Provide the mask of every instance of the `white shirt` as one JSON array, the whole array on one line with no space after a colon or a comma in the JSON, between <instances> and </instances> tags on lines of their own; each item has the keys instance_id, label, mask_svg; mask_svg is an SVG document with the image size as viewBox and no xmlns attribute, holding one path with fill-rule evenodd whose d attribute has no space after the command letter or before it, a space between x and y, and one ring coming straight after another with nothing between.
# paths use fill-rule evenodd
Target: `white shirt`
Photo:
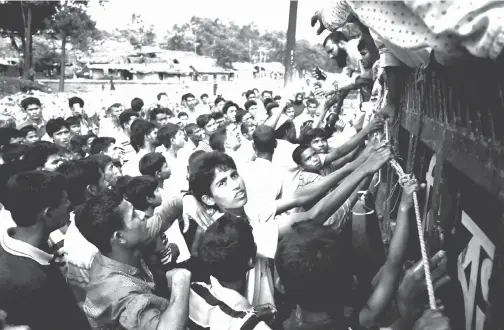
<instances>
[{"instance_id":1,"label":"white shirt","mask_svg":"<svg viewBox=\"0 0 504 330\"><path fill-rule=\"evenodd\" d=\"M147 152L142 150L135 154L132 154L128 161L123 165L122 170L123 175L128 175L133 177L137 176L141 176L141 174L139 168L139 163L142 157L147 154Z\"/></svg>"},{"instance_id":2,"label":"white shirt","mask_svg":"<svg viewBox=\"0 0 504 330\"><path fill-rule=\"evenodd\" d=\"M285 140L277 139L277 146L274 152L272 162L275 166L282 167L286 169L291 170L297 168L297 164L293 161L292 156L294 149L299 145L293 144Z\"/></svg>"},{"instance_id":3,"label":"white shirt","mask_svg":"<svg viewBox=\"0 0 504 330\"><path fill-rule=\"evenodd\" d=\"M278 199L282 192L282 179L284 176L283 170L274 165L271 161L260 158L255 158L257 159L245 165L240 172L240 175L243 179L246 185L248 195L256 198L261 197L268 201Z\"/></svg>"},{"instance_id":4,"label":"white shirt","mask_svg":"<svg viewBox=\"0 0 504 330\"><path fill-rule=\"evenodd\" d=\"M8 228L17 227L16 223L13 220L11 215L9 211L3 207L0 211L0 233L6 232Z\"/></svg>"}]
</instances>

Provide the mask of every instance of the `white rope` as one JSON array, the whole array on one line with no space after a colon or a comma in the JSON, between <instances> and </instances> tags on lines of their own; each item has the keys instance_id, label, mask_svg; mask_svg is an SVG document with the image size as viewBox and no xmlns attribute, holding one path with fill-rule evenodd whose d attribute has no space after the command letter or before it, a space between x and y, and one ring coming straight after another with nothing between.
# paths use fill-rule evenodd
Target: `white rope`
<instances>
[{"instance_id":1,"label":"white rope","mask_svg":"<svg viewBox=\"0 0 504 330\"><path fill-rule=\"evenodd\" d=\"M416 220L419 239L423 266L424 270L427 289L429 300L429 305L432 310L436 310L436 302L431 275L429 260L427 254L425 240L423 231L422 227L422 223L419 205L417 195L417 191L413 192L413 197ZM394 159L389 161L391 166L396 172L400 179L409 176L411 179L412 175L410 174L406 174L403 170L398 162ZM388 143L388 121L385 121L385 125L384 127L386 139Z\"/></svg>"}]
</instances>

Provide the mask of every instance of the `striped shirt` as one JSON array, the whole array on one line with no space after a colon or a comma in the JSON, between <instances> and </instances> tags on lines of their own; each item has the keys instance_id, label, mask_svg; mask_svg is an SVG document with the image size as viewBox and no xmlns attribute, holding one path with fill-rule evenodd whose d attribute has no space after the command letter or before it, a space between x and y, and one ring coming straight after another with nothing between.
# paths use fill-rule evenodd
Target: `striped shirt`
<instances>
[{"instance_id":1,"label":"striped shirt","mask_svg":"<svg viewBox=\"0 0 504 330\"><path fill-rule=\"evenodd\" d=\"M189 302L189 315L188 330L200 330L204 329L215 330L270 330L269 326L259 319L245 297L241 296L238 292L223 287L215 278L210 277L210 285L198 282L192 283L191 288Z\"/></svg>"}]
</instances>

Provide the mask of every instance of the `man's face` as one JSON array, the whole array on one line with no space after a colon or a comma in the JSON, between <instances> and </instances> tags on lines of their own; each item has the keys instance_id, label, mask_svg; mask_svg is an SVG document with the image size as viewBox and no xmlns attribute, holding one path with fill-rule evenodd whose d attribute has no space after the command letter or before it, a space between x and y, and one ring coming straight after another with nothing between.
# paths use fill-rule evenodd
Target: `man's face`
<instances>
[{"instance_id":1,"label":"man's face","mask_svg":"<svg viewBox=\"0 0 504 330\"><path fill-rule=\"evenodd\" d=\"M311 148L307 148L301 155L301 165L306 171L311 172L317 172L322 168L322 164L319 156L315 151L315 150Z\"/></svg>"},{"instance_id":2,"label":"man's face","mask_svg":"<svg viewBox=\"0 0 504 330\"><path fill-rule=\"evenodd\" d=\"M219 112L222 112L223 108L225 104L225 101L221 101L217 103L216 108Z\"/></svg>"},{"instance_id":3,"label":"man's face","mask_svg":"<svg viewBox=\"0 0 504 330\"><path fill-rule=\"evenodd\" d=\"M24 139L24 143L28 145L31 145L36 142L40 140L40 138L37 133L36 131L29 131Z\"/></svg>"},{"instance_id":4,"label":"man's face","mask_svg":"<svg viewBox=\"0 0 504 330\"><path fill-rule=\"evenodd\" d=\"M125 131L130 132L132 123L136 120L139 119L139 116L131 116L128 122L124 123L124 130L127 130Z\"/></svg>"},{"instance_id":5,"label":"man's face","mask_svg":"<svg viewBox=\"0 0 504 330\"><path fill-rule=\"evenodd\" d=\"M90 152L91 146L96 137L92 136L87 139L86 144L87 145L83 146L83 151L87 153L88 155Z\"/></svg>"},{"instance_id":6,"label":"man's face","mask_svg":"<svg viewBox=\"0 0 504 330\"><path fill-rule=\"evenodd\" d=\"M41 119L42 117L42 112L41 107L35 104L31 104L27 106L26 110L28 117L32 120L37 121Z\"/></svg>"},{"instance_id":7,"label":"man's face","mask_svg":"<svg viewBox=\"0 0 504 330\"><path fill-rule=\"evenodd\" d=\"M202 97L201 100L204 105L207 105L208 103L208 97L204 96L206 97Z\"/></svg>"},{"instance_id":8,"label":"man's face","mask_svg":"<svg viewBox=\"0 0 504 330\"><path fill-rule=\"evenodd\" d=\"M226 131L226 143L225 143L227 147L235 150L241 146L241 142L240 133L238 127L235 125L229 125Z\"/></svg>"},{"instance_id":9,"label":"man's face","mask_svg":"<svg viewBox=\"0 0 504 330\"><path fill-rule=\"evenodd\" d=\"M150 197L149 202L153 207L157 207L161 205L162 203L163 188L162 188L158 186L155 190L153 194L154 195Z\"/></svg>"},{"instance_id":10,"label":"man's face","mask_svg":"<svg viewBox=\"0 0 504 330\"><path fill-rule=\"evenodd\" d=\"M169 116L165 113L158 113L156 116L156 123L158 126L162 126L167 124L169 121Z\"/></svg>"},{"instance_id":11,"label":"man's face","mask_svg":"<svg viewBox=\"0 0 504 330\"><path fill-rule=\"evenodd\" d=\"M248 111L255 117L257 117L258 106L257 105L253 105L251 106L250 106Z\"/></svg>"},{"instance_id":12,"label":"man's face","mask_svg":"<svg viewBox=\"0 0 504 330\"><path fill-rule=\"evenodd\" d=\"M310 146L318 153L327 153L328 151L328 144L327 140L320 137L316 137L311 141Z\"/></svg>"},{"instance_id":13,"label":"man's face","mask_svg":"<svg viewBox=\"0 0 504 330\"><path fill-rule=\"evenodd\" d=\"M74 103L76 104L73 104L71 109L73 113L78 114L82 114L83 112L83 110L79 103Z\"/></svg>"},{"instance_id":14,"label":"man's face","mask_svg":"<svg viewBox=\"0 0 504 330\"><path fill-rule=\"evenodd\" d=\"M81 125L79 124L73 124L75 125L70 125L70 129L71 135L77 135L81 134Z\"/></svg>"},{"instance_id":15,"label":"man's face","mask_svg":"<svg viewBox=\"0 0 504 330\"><path fill-rule=\"evenodd\" d=\"M255 123L255 119L253 115L249 112L248 112L246 113L245 113L242 119L242 122L245 123L251 123L249 124Z\"/></svg>"},{"instance_id":16,"label":"man's face","mask_svg":"<svg viewBox=\"0 0 504 330\"><path fill-rule=\"evenodd\" d=\"M66 127L62 127L59 131L55 132L54 133L52 137L54 141L55 144L61 147L66 148L68 147L70 139L70 132L68 128Z\"/></svg>"},{"instance_id":17,"label":"man's face","mask_svg":"<svg viewBox=\"0 0 504 330\"><path fill-rule=\"evenodd\" d=\"M135 210L133 206L130 202L123 200L119 207L119 213L122 214L124 226L119 232L122 239L122 244L131 249L134 249L143 246L151 240L150 234L147 225L147 217L144 212Z\"/></svg>"},{"instance_id":18,"label":"man's face","mask_svg":"<svg viewBox=\"0 0 504 330\"><path fill-rule=\"evenodd\" d=\"M285 109L285 115L290 118L289 119L293 120L295 116L295 112L293 107L287 107L289 108Z\"/></svg>"},{"instance_id":19,"label":"man's face","mask_svg":"<svg viewBox=\"0 0 504 330\"><path fill-rule=\"evenodd\" d=\"M361 58L362 64L365 69L370 69L373 65L373 63L371 63L371 57L369 52L367 49L363 49L359 51Z\"/></svg>"},{"instance_id":20,"label":"man's face","mask_svg":"<svg viewBox=\"0 0 504 330\"><path fill-rule=\"evenodd\" d=\"M178 126L182 127L182 129L187 125L189 120L188 116L182 116L178 119L180 119L180 125Z\"/></svg>"},{"instance_id":21,"label":"man's face","mask_svg":"<svg viewBox=\"0 0 504 330\"><path fill-rule=\"evenodd\" d=\"M190 97L186 99L186 103L188 108L192 110L193 110L196 105L196 101L194 97Z\"/></svg>"},{"instance_id":22,"label":"man's face","mask_svg":"<svg viewBox=\"0 0 504 330\"><path fill-rule=\"evenodd\" d=\"M256 98L256 95L254 94L250 94L247 99L248 101L253 100L257 99Z\"/></svg>"},{"instance_id":23,"label":"man's face","mask_svg":"<svg viewBox=\"0 0 504 330\"><path fill-rule=\"evenodd\" d=\"M118 177L122 175L121 169L114 165L112 161L106 165L104 173L104 180L109 184L107 185L113 186L116 184L117 180Z\"/></svg>"},{"instance_id":24,"label":"man's face","mask_svg":"<svg viewBox=\"0 0 504 330\"><path fill-rule=\"evenodd\" d=\"M210 186L210 189L212 196L206 196L212 205L216 205L219 209L223 211L242 208L247 203L247 196L245 184L244 182L236 170L232 169L225 170L215 169L215 177Z\"/></svg>"},{"instance_id":25,"label":"man's face","mask_svg":"<svg viewBox=\"0 0 504 330\"><path fill-rule=\"evenodd\" d=\"M317 105L313 103L308 103L307 108L307 113L312 116L315 116L317 109Z\"/></svg>"},{"instance_id":26,"label":"man's face","mask_svg":"<svg viewBox=\"0 0 504 330\"><path fill-rule=\"evenodd\" d=\"M46 213L51 215L46 218L46 225L49 231L53 231L58 229L64 226L68 223L70 216L69 210L70 204L68 197L66 192L63 192L61 200L57 207L51 209L51 212Z\"/></svg>"},{"instance_id":27,"label":"man's face","mask_svg":"<svg viewBox=\"0 0 504 330\"><path fill-rule=\"evenodd\" d=\"M216 130L218 127L218 125L214 119L213 118L205 125L204 130L204 131L208 137L209 136L212 135Z\"/></svg>"},{"instance_id":28,"label":"man's face","mask_svg":"<svg viewBox=\"0 0 504 330\"><path fill-rule=\"evenodd\" d=\"M160 180L164 180L168 179L171 175L171 172L168 166L167 162L164 162L161 169L158 173L158 177Z\"/></svg>"},{"instance_id":29,"label":"man's face","mask_svg":"<svg viewBox=\"0 0 504 330\"><path fill-rule=\"evenodd\" d=\"M181 128L175 135L173 139L172 140L172 144L178 148L183 148L187 140L187 138L185 133Z\"/></svg>"},{"instance_id":30,"label":"man's face","mask_svg":"<svg viewBox=\"0 0 504 330\"><path fill-rule=\"evenodd\" d=\"M327 53L330 57L330 58L334 58L333 59L337 57L340 50L338 44L331 40L326 41L326 45L324 47Z\"/></svg>"},{"instance_id":31,"label":"man's face","mask_svg":"<svg viewBox=\"0 0 504 330\"><path fill-rule=\"evenodd\" d=\"M253 134L256 128L257 128L257 124L256 123L252 123L248 125L248 133L247 133L244 135L247 140L252 141L253 141Z\"/></svg>"},{"instance_id":32,"label":"man's face","mask_svg":"<svg viewBox=\"0 0 504 330\"><path fill-rule=\"evenodd\" d=\"M123 111L123 107L121 106L116 106L118 107L113 107L111 110L111 114L113 118L118 118L119 116Z\"/></svg>"},{"instance_id":33,"label":"man's face","mask_svg":"<svg viewBox=\"0 0 504 330\"><path fill-rule=\"evenodd\" d=\"M265 100L269 98L272 98L272 94L268 92L264 93L263 94L262 99Z\"/></svg>"},{"instance_id":34,"label":"man's face","mask_svg":"<svg viewBox=\"0 0 504 330\"><path fill-rule=\"evenodd\" d=\"M49 155L42 169L43 170L54 172L64 161L64 159L61 155L57 154Z\"/></svg>"},{"instance_id":35,"label":"man's face","mask_svg":"<svg viewBox=\"0 0 504 330\"><path fill-rule=\"evenodd\" d=\"M122 156L122 152L123 152L122 148L115 143L112 143L107 149L104 153L104 154L108 156L114 161L121 161Z\"/></svg>"},{"instance_id":36,"label":"man's face","mask_svg":"<svg viewBox=\"0 0 504 330\"><path fill-rule=\"evenodd\" d=\"M160 107L167 108L169 107L169 100L168 96L164 95L163 94L160 98L159 103Z\"/></svg>"},{"instance_id":37,"label":"man's face","mask_svg":"<svg viewBox=\"0 0 504 330\"><path fill-rule=\"evenodd\" d=\"M236 122L236 118L237 108L234 106L232 106L228 108L226 115L227 119L231 122Z\"/></svg>"},{"instance_id":38,"label":"man's face","mask_svg":"<svg viewBox=\"0 0 504 330\"><path fill-rule=\"evenodd\" d=\"M154 128L151 132L146 135L145 140L146 143L156 144L157 142L157 135L158 129L156 128Z\"/></svg>"}]
</instances>

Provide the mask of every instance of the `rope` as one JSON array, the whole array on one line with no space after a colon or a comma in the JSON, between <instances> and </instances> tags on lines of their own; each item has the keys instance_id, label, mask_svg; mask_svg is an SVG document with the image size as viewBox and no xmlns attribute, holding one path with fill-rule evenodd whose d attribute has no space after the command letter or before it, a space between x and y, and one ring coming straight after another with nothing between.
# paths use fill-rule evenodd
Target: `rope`
<instances>
[{"instance_id":1,"label":"rope","mask_svg":"<svg viewBox=\"0 0 504 330\"><path fill-rule=\"evenodd\" d=\"M419 239L422 259L423 266L424 270L427 289L429 300L429 305L432 310L436 310L436 302L431 275L431 272L426 247L424 235L422 227L422 222L418 200L416 192L413 192L413 197L416 220ZM414 177L410 174L406 174L397 161L398 160L393 159L388 162L400 178L408 177L410 180ZM388 123L386 120L384 125L385 132L388 132ZM404 182L401 179L400 182ZM385 134L388 136L388 133Z\"/></svg>"}]
</instances>

